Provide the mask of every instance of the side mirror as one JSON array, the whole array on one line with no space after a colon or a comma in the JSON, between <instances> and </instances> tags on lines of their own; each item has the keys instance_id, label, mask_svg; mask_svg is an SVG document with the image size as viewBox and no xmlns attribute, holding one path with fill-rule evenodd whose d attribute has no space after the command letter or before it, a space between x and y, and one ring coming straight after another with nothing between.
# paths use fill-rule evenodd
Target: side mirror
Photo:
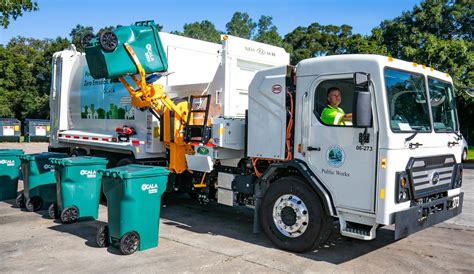
<instances>
[{"instance_id":1,"label":"side mirror","mask_svg":"<svg viewBox=\"0 0 474 274\"><path fill-rule=\"evenodd\" d=\"M371 93L367 91L355 91L353 101L353 115L352 120L354 128L355 127L363 128L367 128L372 126L372 116L371 97Z\"/></svg>"},{"instance_id":2,"label":"side mirror","mask_svg":"<svg viewBox=\"0 0 474 274\"><path fill-rule=\"evenodd\" d=\"M357 90L361 90L368 91L368 88L370 80L370 74L365 73L361 72L357 72L355 73L354 74L354 83Z\"/></svg>"}]
</instances>

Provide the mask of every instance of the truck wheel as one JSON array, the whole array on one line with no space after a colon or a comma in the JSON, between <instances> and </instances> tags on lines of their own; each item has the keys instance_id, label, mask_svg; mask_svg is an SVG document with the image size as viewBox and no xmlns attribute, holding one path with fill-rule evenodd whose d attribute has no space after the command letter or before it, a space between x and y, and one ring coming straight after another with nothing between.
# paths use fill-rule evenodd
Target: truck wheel
<instances>
[{"instance_id":1,"label":"truck wheel","mask_svg":"<svg viewBox=\"0 0 474 274\"><path fill-rule=\"evenodd\" d=\"M134 162L136 161L132 158L124 158L120 160L119 160L116 165L116 167L126 166L127 165L136 163Z\"/></svg>"},{"instance_id":2,"label":"truck wheel","mask_svg":"<svg viewBox=\"0 0 474 274\"><path fill-rule=\"evenodd\" d=\"M313 250L325 240L329 237L330 231L332 227L331 217L326 215L323 209L323 206L317 194L299 177L284 177L271 184L264 197L260 209L261 224L265 234L270 239L272 243L282 249L294 252L305 252Z\"/></svg>"},{"instance_id":3,"label":"truck wheel","mask_svg":"<svg viewBox=\"0 0 474 274\"><path fill-rule=\"evenodd\" d=\"M108 226L107 225L104 225L100 226L96 236L96 242L98 247L107 247L110 245L109 238Z\"/></svg>"},{"instance_id":4,"label":"truck wheel","mask_svg":"<svg viewBox=\"0 0 474 274\"><path fill-rule=\"evenodd\" d=\"M79 149L72 149L70 153L71 158L72 157L76 157L85 156L87 155L87 151L86 151L83 149L77 148Z\"/></svg>"},{"instance_id":5,"label":"truck wheel","mask_svg":"<svg viewBox=\"0 0 474 274\"><path fill-rule=\"evenodd\" d=\"M50 218L54 219L58 219L58 214L57 207L56 203L52 203L49 207L48 209L48 213L50 217Z\"/></svg>"},{"instance_id":6,"label":"truck wheel","mask_svg":"<svg viewBox=\"0 0 474 274\"><path fill-rule=\"evenodd\" d=\"M31 212L38 211L42 206L42 199L39 197L33 197L31 198L26 200L25 206L27 210L27 211Z\"/></svg>"},{"instance_id":7,"label":"truck wheel","mask_svg":"<svg viewBox=\"0 0 474 274\"><path fill-rule=\"evenodd\" d=\"M25 208L25 198L23 193L22 193L18 195L16 199L15 203L18 208Z\"/></svg>"},{"instance_id":8,"label":"truck wheel","mask_svg":"<svg viewBox=\"0 0 474 274\"><path fill-rule=\"evenodd\" d=\"M78 217L78 211L76 207L72 206L71 207L67 207L63 209L60 216L61 222L65 224L69 224L74 222L77 221Z\"/></svg>"},{"instance_id":9,"label":"truck wheel","mask_svg":"<svg viewBox=\"0 0 474 274\"><path fill-rule=\"evenodd\" d=\"M104 51L108 52L112 52L118 45L118 39L115 33L110 30L106 30L102 32L99 38L99 41L101 46Z\"/></svg>"},{"instance_id":10,"label":"truck wheel","mask_svg":"<svg viewBox=\"0 0 474 274\"><path fill-rule=\"evenodd\" d=\"M128 232L122 237L120 241L119 248L122 254L125 255L130 255L134 253L138 249L140 241L138 234L135 232Z\"/></svg>"}]
</instances>

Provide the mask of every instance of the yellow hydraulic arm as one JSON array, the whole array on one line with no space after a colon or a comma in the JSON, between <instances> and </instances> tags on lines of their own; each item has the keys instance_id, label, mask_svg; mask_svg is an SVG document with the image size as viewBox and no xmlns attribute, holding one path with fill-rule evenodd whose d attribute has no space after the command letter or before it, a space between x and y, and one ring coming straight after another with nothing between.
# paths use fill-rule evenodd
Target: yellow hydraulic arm
<instances>
[{"instance_id":1,"label":"yellow hydraulic arm","mask_svg":"<svg viewBox=\"0 0 474 274\"><path fill-rule=\"evenodd\" d=\"M159 119L163 119L164 130L165 134L162 138L164 145L169 148L170 156L169 168L171 172L177 173L181 173L187 170L185 155L193 153L192 147L184 141L184 128L187 123L188 102L183 102L176 104L168 97L162 85L146 82L146 74L135 53L128 43L123 45L137 67L139 79L136 75L130 76L137 88L135 88L123 77L119 77L120 82L124 85L130 94L133 106L140 109L149 109L157 115L161 114Z\"/></svg>"}]
</instances>

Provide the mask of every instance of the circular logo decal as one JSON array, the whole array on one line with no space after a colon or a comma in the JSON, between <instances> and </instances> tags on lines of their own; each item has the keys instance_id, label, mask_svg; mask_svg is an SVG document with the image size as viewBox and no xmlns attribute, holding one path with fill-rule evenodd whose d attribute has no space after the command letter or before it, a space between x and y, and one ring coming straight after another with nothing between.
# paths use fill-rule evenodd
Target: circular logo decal
<instances>
[{"instance_id":1,"label":"circular logo decal","mask_svg":"<svg viewBox=\"0 0 474 274\"><path fill-rule=\"evenodd\" d=\"M326 154L326 158L328 163L331 167L337 168L343 165L345 158L345 154L341 147L336 145L334 145L329 147Z\"/></svg>"},{"instance_id":2,"label":"circular logo decal","mask_svg":"<svg viewBox=\"0 0 474 274\"><path fill-rule=\"evenodd\" d=\"M432 177L431 180L433 185L434 185L438 184L440 179L439 174L437 171L435 171L432 173Z\"/></svg>"},{"instance_id":3,"label":"circular logo decal","mask_svg":"<svg viewBox=\"0 0 474 274\"><path fill-rule=\"evenodd\" d=\"M283 89L281 85L277 84L276 84L272 86L272 91L274 94L278 94L281 93L282 89Z\"/></svg>"},{"instance_id":4,"label":"circular logo decal","mask_svg":"<svg viewBox=\"0 0 474 274\"><path fill-rule=\"evenodd\" d=\"M202 155L206 155L210 152L209 151L206 147L201 146L197 148L197 153L201 154Z\"/></svg>"}]
</instances>

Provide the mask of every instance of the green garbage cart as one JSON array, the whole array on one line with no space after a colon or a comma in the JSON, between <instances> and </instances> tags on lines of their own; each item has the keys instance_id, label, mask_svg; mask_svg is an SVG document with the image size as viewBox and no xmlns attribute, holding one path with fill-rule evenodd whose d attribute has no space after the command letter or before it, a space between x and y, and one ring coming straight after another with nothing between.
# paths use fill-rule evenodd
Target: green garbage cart
<instances>
[{"instance_id":1,"label":"green garbage cart","mask_svg":"<svg viewBox=\"0 0 474 274\"><path fill-rule=\"evenodd\" d=\"M89 156L79 156L81 157L57 158L51 158L50 161L54 166L56 180L57 198L57 203L52 203L48 210L50 217L55 219L59 218L62 223L72 223L78 220L88 218L97 219L101 187L102 175L96 171L105 169L108 162L108 159Z\"/></svg>"},{"instance_id":2,"label":"green garbage cart","mask_svg":"<svg viewBox=\"0 0 474 274\"><path fill-rule=\"evenodd\" d=\"M54 158L65 158L69 156L66 154L45 152L43 153L20 155L21 163L21 169L23 174L24 190L22 194L18 195L16 201L16 205L21 208L25 208L29 211L33 212L42 209L46 209L51 203L56 202L56 181L54 171L54 166L50 163L49 159Z\"/></svg>"},{"instance_id":3,"label":"green garbage cart","mask_svg":"<svg viewBox=\"0 0 474 274\"><path fill-rule=\"evenodd\" d=\"M87 34L81 38L81 44L85 50L87 63L91 74L95 78L106 78L110 79L115 78L129 74L134 74L138 73L136 66L124 46L126 42L134 51L147 74L166 71L168 67L166 55L154 22L152 21L140 21L131 26L124 26L111 30L104 31L99 37L95 37L91 34Z\"/></svg>"},{"instance_id":4,"label":"green garbage cart","mask_svg":"<svg viewBox=\"0 0 474 274\"><path fill-rule=\"evenodd\" d=\"M24 154L23 150L19 149L0 149L0 201L12 199L15 199L17 195L18 182L19 176L19 170L21 163L19 156Z\"/></svg>"},{"instance_id":5,"label":"green garbage cart","mask_svg":"<svg viewBox=\"0 0 474 274\"><path fill-rule=\"evenodd\" d=\"M166 189L167 180L169 172L166 168L134 164L100 171L103 175L103 187L108 205L108 225L100 227L96 237L97 246L104 247L109 245L118 246L122 254L129 255L138 250L144 250L158 246L159 221L161 201L161 197Z\"/></svg>"}]
</instances>

